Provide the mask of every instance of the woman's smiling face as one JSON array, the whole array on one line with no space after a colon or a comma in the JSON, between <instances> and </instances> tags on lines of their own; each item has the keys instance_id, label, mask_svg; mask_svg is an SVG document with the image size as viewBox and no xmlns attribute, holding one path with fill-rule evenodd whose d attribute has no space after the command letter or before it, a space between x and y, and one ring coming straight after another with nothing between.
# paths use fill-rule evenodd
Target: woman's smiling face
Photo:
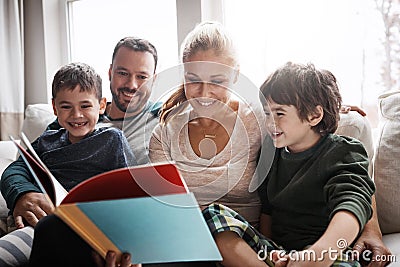
<instances>
[{"instance_id":1,"label":"woman's smiling face","mask_svg":"<svg viewBox=\"0 0 400 267\"><path fill-rule=\"evenodd\" d=\"M196 110L196 112L201 114L205 112L207 113L211 110L215 111L222 104L224 105L230 102L231 96L231 89L236 77L238 71L233 68L231 60L227 59L226 57L215 55L214 50L209 50L205 51L199 51L188 58L188 60L184 62L185 74L184 76L185 80L185 94L192 107Z\"/></svg>"}]
</instances>

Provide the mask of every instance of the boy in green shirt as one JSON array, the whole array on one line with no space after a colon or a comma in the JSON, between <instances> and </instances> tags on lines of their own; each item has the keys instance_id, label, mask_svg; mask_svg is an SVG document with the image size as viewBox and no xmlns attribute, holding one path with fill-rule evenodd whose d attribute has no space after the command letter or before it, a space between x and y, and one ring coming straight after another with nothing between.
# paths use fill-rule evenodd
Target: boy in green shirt
<instances>
[{"instance_id":1,"label":"boy in green shirt","mask_svg":"<svg viewBox=\"0 0 400 267\"><path fill-rule=\"evenodd\" d=\"M269 169L262 165L273 160L265 180L258 189L263 204L259 232L237 213L227 207L216 204L210 206L203 212L223 257L223 266L361 266L351 255L346 254L346 250L355 240L372 214L371 197L375 189L373 182L368 174L368 159L366 151L360 142L354 139L333 134L337 128L341 103L341 98L334 75L328 71L315 69L312 64L304 65L288 63L268 77L261 89L269 137L276 148L274 158L270 155L262 154L259 165L260 177L265 177L261 170Z\"/></svg>"}]
</instances>

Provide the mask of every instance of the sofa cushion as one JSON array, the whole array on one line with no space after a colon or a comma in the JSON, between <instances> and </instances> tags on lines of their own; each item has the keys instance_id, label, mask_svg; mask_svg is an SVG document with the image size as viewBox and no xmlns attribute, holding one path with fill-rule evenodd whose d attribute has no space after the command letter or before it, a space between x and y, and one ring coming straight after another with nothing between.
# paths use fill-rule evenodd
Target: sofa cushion
<instances>
[{"instance_id":1,"label":"sofa cushion","mask_svg":"<svg viewBox=\"0 0 400 267\"><path fill-rule=\"evenodd\" d=\"M395 233L393 234L384 235L383 237L383 241L392 253L394 257L393 262L390 266L394 266L392 267L399 266L400 264L400 233Z\"/></svg>"},{"instance_id":2,"label":"sofa cushion","mask_svg":"<svg viewBox=\"0 0 400 267\"><path fill-rule=\"evenodd\" d=\"M46 128L50 123L54 121L56 117L53 112L52 105L50 104L31 104L33 105L28 105L25 111L25 118L23 124L22 131L28 138L32 142L43 133Z\"/></svg>"},{"instance_id":3,"label":"sofa cushion","mask_svg":"<svg viewBox=\"0 0 400 267\"><path fill-rule=\"evenodd\" d=\"M371 126L368 120L368 118L361 115L355 111L351 111L348 113L341 113L339 122L338 127L335 133L341 135L352 137L360 141L364 146L367 152L370 164L369 167L369 173L372 178L373 174L373 163L374 149L372 131Z\"/></svg>"},{"instance_id":4,"label":"sofa cushion","mask_svg":"<svg viewBox=\"0 0 400 267\"><path fill-rule=\"evenodd\" d=\"M400 91L395 91L380 95L379 100L380 120L378 136L376 146L374 166L375 170L374 174L376 187L376 198L379 222L381 229L384 234L398 232L400 232L400 175L400 166L399 162L400 154Z\"/></svg>"}]
</instances>

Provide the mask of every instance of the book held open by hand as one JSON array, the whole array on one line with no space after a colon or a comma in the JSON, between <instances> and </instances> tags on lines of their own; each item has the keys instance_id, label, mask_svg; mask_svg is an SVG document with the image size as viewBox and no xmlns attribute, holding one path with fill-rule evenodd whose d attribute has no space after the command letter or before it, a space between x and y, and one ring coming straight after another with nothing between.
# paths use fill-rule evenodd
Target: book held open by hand
<instances>
[{"instance_id":1,"label":"book held open by hand","mask_svg":"<svg viewBox=\"0 0 400 267\"><path fill-rule=\"evenodd\" d=\"M21 133L21 141L26 145L27 149L15 142L19 152L32 174L41 190L47 195L49 200L55 208L54 214L59 217L96 250L104 258L108 250L116 251L119 260L123 252L129 252L132 257L133 263L155 263L201 261L222 261L221 256L206 224L194 195L190 192L175 165L168 163L124 168L106 172L95 176L79 184L68 192L63 189L61 185L39 158L25 136Z\"/></svg>"}]
</instances>

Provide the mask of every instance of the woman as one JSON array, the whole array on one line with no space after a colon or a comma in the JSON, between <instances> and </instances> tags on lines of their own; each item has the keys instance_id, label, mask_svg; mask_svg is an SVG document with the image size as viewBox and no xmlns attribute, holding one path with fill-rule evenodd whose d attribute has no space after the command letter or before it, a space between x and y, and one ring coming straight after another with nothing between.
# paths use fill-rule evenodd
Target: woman
<instances>
[{"instance_id":1,"label":"woman","mask_svg":"<svg viewBox=\"0 0 400 267\"><path fill-rule=\"evenodd\" d=\"M152 162L170 161L175 162L187 184L190 191L194 193L201 207L213 202L224 203L242 214L254 225L258 224L260 213L260 203L257 193L249 191L250 183L254 175L262 139L263 125L261 114L235 94L232 89L239 77L239 65L236 58L236 53L232 41L219 23L206 22L197 26L191 31L183 42L181 51L184 70L184 83L170 97L164 104L161 113L161 122L154 130L151 138L149 155Z\"/></svg>"}]
</instances>

